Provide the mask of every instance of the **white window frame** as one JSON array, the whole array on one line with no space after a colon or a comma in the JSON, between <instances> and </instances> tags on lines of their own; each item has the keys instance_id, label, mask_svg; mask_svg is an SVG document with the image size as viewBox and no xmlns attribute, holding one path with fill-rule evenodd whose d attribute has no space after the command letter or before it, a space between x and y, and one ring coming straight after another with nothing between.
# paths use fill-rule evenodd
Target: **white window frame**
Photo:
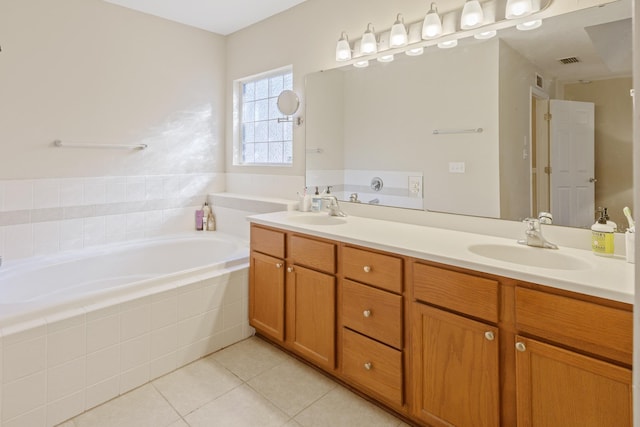
<instances>
[{"instance_id":1,"label":"white window frame","mask_svg":"<svg viewBox=\"0 0 640 427\"><path fill-rule=\"evenodd\" d=\"M262 166L293 167L293 122L284 120L285 116L277 110L277 97L283 89L293 89L293 70L291 65L259 74L234 81L234 149L233 162L234 166ZM251 83L255 85L253 91L248 91L249 99L245 98L245 87L250 88ZM279 75L283 78L281 87L277 82ZM265 80L267 85L265 94Z\"/></svg>"}]
</instances>

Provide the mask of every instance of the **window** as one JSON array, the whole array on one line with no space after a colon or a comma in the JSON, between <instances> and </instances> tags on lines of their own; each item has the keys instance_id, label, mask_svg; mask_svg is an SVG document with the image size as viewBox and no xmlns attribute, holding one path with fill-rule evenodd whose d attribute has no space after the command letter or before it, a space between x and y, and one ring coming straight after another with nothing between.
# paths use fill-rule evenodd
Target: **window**
<instances>
[{"instance_id":1,"label":"window","mask_svg":"<svg viewBox=\"0 0 640 427\"><path fill-rule=\"evenodd\" d=\"M292 139L293 121L283 121L284 116L279 111L277 105L277 98L283 90L292 89L292 70L289 68L283 69L239 82L240 95L239 154L236 163L246 165L291 165L293 158Z\"/></svg>"}]
</instances>

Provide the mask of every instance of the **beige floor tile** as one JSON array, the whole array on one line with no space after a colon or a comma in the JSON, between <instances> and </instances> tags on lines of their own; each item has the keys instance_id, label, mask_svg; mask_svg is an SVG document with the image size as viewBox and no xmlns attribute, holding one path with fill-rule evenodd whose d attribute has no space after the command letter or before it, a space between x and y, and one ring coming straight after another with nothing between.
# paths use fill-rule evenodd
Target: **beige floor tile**
<instances>
[{"instance_id":1,"label":"beige floor tile","mask_svg":"<svg viewBox=\"0 0 640 427\"><path fill-rule=\"evenodd\" d=\"M212 402L193 412L185 417L188 424L192 427L230 426L237 427L270 427L283 426L289 421L289 417L277 408L273 404L245 384L236 388Z\"/></svg>"},{"instance_id":2,"label":"beige floor tile","mask_svg":"<svg viewBox=\"0 0 640 427\"><path fill-rule=\"evenodd\" d=\"M288 423L287 423L282 427L302 427L295 419L291 419Z\"/></svg>"},{"instance_id":3,"label":"beige floor tile","mask_svg":"<svg viewBox=\"0 0 640 427\"><path fill-rule=\"evenodd\" d=\"M327 393L337 386L336 383L313 369L294 359L290 359L251 379L247 384L257 391L290 416L294 416Z\"/></svg>"},{"instance_id":4,"label":"beige floor tile","mask_svg":"<svg viewBox=\"0 0 640 427\"><path fill-rule=\"evenodd\" d=\"M189 426L183 419L179 419L179 420L175 422L169 426L167 427L189 427Z\"/></svg>"},{"instance_id":5,"label":"beige floor tile","mask_svg":"<svg viewBox=\"0 0 640 427\"><path fill-rule=\"evenodd\" d=\"M170 425L181 417L175 411L153 386L146 385L141 387L93 409L73 419L75 427L165 427Z\"/></svg>"},{"instance_id":6,"label":"beige floor tile","mask_svg":"<svg viewBox=\"0 0 640 427\"><path fill-rule=\"evenodd\" d=\"M262 373L283 362L289 358L285 353L259 338L252 337L220 351L212 355L214 359L243 380L246 381Z\"/></svg>"},{"instance_id":7,"label":"beige floor tile","mask_svg":"<svg viewBox=\"0 0 640 427\"><path fill-rule=\"evenodd\" d=\"M209 356L192 363L185 367L164 376L154 381L153 384L174 408L183 416L208 403L241 384L239 379Z\"/></svg>"},{"instance_id":8,"label":"beige floor tile","mask_svg":"<svg viewBox=\"0 0 640 427\"><path fill-rule=\"evenodd\" d=\"M336 387L322 398L296 416L295 420L304 427L323 427L327 426L336 427L360 427L391 426L395 427L400 425L401 421L397 418L384 411L347 390L342 387Z\"/></svg>"},{"instance_id":9,"label":"beige floor tile","mask_svg":"<svg viewBox=\"0 0 640 427\"><path fill-rule=\"evenodd\" d=\"M73 420L70 420L56 426L57 427L76 427L76 426Z\"/></svg>"}]
</instances>

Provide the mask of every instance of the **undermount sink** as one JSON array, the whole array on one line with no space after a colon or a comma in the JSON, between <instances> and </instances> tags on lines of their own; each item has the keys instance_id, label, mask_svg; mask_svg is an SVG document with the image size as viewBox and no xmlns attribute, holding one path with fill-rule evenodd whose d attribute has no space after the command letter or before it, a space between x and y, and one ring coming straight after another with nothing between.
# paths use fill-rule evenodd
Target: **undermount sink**
<instances>
[{"instance_id":1,"label":"undermount sink","mask_svg":"<svg viewBox=\"0 0 640 427\"><path fill-rule=\"evenodd\" d=\"M342 217L330 216L326 214L319 214L315 215L295 216L288 219L290 222L295 223L307 225L336 225L345 224L346 220Z\"/></svg>"},{"instance_id":2,"label":"undermount sink","mask_svg":"<svg viewBox=\"0 0 640 427\"><path fill-rule=\"evenodd\" d=\"M531 247L527 246L520 246L515 243L512 245L490 244L480 244L468 246L469 251L478 255L496 260L527 266L550 269L565 270L583 270L591 267L586 261L566 254L561 253L556 250Z\"/></svg>"}]
</instances>

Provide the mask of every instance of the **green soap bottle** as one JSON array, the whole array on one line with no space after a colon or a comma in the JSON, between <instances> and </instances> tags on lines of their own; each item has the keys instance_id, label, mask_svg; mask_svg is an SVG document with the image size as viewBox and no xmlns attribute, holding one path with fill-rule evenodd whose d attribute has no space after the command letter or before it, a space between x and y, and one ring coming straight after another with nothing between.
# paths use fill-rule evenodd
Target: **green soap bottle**
<instances>
[{"instance_id":1,"label":"green soap bottle","mask_svg":"<svg viewBox=\"0 0 640 427\"><path fill-rule=\"evenodd\" d=\"M614 228L609 224L607 222L605 215L605 211L600 211L600 217L591 228L592 232L592 250L594 254L601 256L614 256Z\"/></svg>"}]
</instances>

